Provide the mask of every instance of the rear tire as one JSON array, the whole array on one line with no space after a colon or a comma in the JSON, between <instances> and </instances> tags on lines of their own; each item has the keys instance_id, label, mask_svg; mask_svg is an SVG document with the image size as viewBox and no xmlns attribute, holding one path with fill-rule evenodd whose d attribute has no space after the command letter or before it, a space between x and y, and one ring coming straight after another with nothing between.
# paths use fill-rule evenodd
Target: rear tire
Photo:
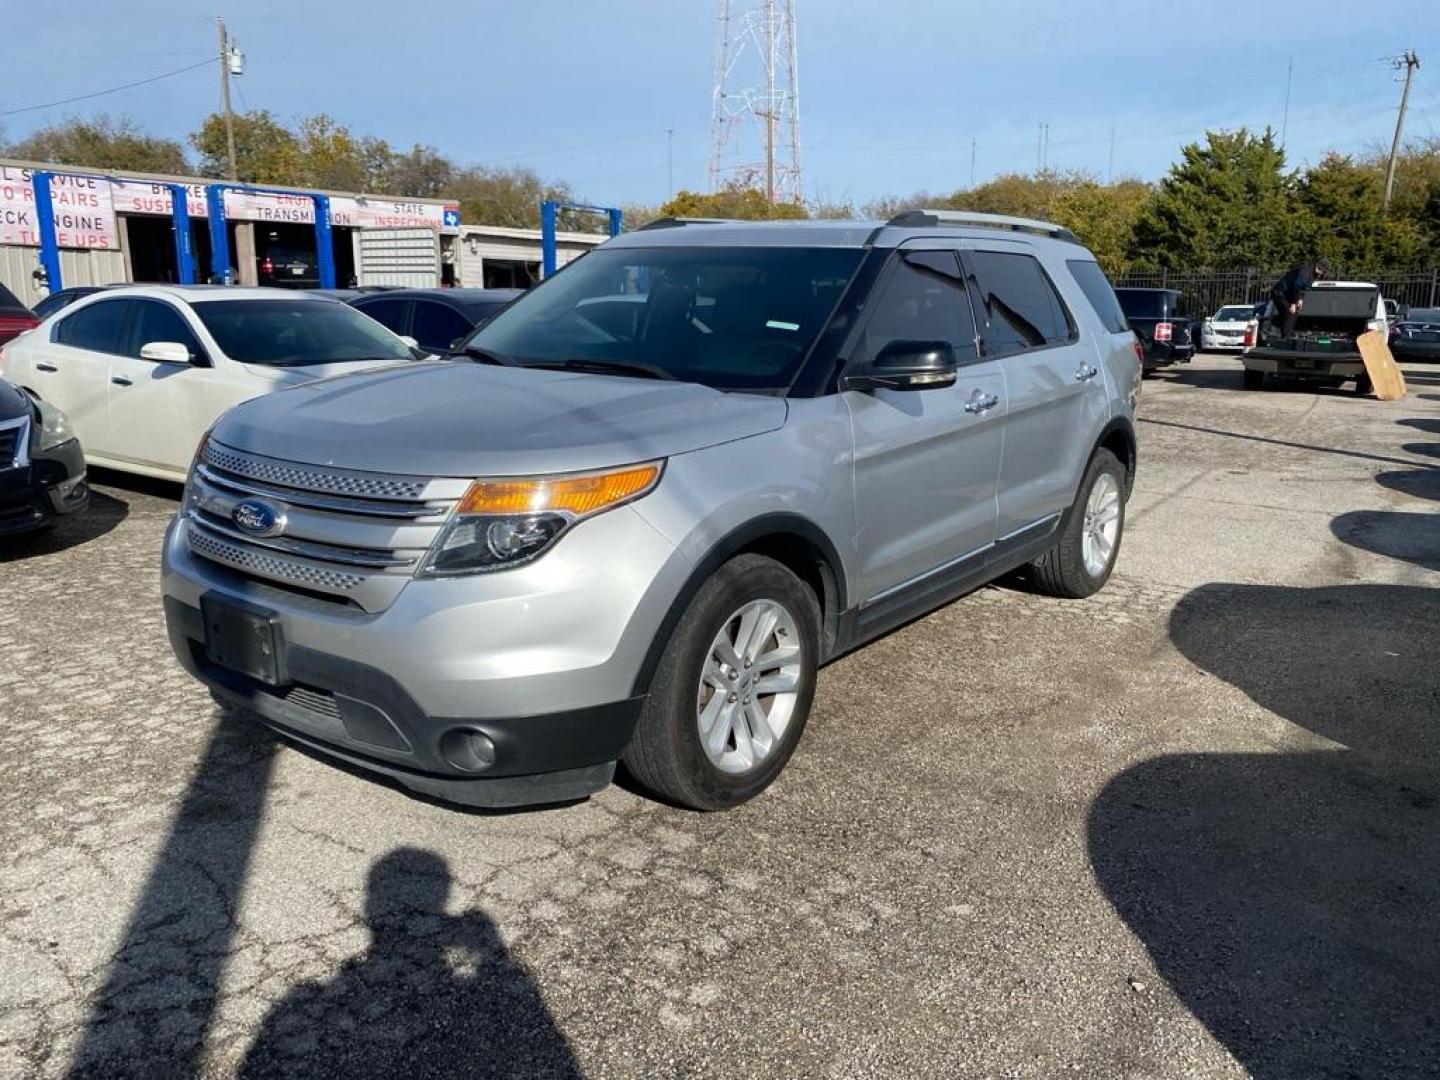
<instances>
[{"instance_id":1,"label":"rear tire","mask_svg":"<svg viewBox=\"0 0 1440 1080\"><path fill-rule=\"evenodd\" d=\"M1245 390L1260 390L1264 389L1265 383L1265 372L1246 368L1243 372L1243 385Z\"/></svg>"},{"instance_id":2,"label":"rear tire","mask_svg":"<svg viewBox=\"0 0 1440 1080\"><path fill-rule=\"evenodd\" d=\"M1354 392L1359 396L1369 396L1373 391L1373 382L1368 372L1365 372L1355 377L1355 388Z\"/></svg>"},{"instance_id":3,"label":"rear tire","mask_svg":"<svg viewBox=\"0 0 1440 1080\"><path fill-rule=\"evenodd\" d=\"M740 554L720 567L697 591L673 632L657 668L631 744L622 760L637 782L664 799L698 810L718 810L736 806L760 793L775 780L798 744L813 701L819 657L821 610L812 590L784 565L758 554ZM763 687L793 684L793 691L766 693ZM746 635L746 612L755 613L750 635ZM776 618L774 630L761 634L770 617ZM734 663L719 659L729 646ZM712 737L702 739L702 726Z\"/></svg>"},{"instance_id":4,"label":"rear tire","mask_svg":"<svg viewBox=\"0 0 1440 1080\"><path fill-rule=\"evenodd\" d=\"M1031 581L1039 591L1059 598L1080 599L1092 595L1103 587L1112 573L1123 536L1125 501L1125 470L1113 453L1103 447L1095 452L1086 470L1074 503L1063 519L1060 533L1053 547L1030 564ZM1110 539L1097 563L1097 529L1109 532Z\"/></svg>"}]
</instances>

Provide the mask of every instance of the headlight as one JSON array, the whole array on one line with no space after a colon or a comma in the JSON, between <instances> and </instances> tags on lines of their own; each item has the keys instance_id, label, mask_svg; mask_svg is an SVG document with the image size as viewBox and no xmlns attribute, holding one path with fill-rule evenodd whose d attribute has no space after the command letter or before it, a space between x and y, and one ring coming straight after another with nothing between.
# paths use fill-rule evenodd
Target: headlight
<instances>
[{"instance_id":1,"label":"headlight","mask_svg":"<svg viewBox=\"0 0 1440 1080\"><path fill-rule=\"evenodd\" d=\"M656 462L597 473L550 477L481 479L472 484L439 537L421 573L428 575L451 575L486 572L516 567L541 556L572 524L641 497L656 487L662 471L662 463Z\"/></svg>"},{"instance_id":2,"label":"headlight","mask_svg":"<svg viewBox=\"0 0 1440 1080\"><path fill-rule=\"evenodd\" d=\"M65 414L47 402L36 400L34 404L39 427L38 444L41 451L50 451L76 437Z\"/></svg>"}]
</instances>

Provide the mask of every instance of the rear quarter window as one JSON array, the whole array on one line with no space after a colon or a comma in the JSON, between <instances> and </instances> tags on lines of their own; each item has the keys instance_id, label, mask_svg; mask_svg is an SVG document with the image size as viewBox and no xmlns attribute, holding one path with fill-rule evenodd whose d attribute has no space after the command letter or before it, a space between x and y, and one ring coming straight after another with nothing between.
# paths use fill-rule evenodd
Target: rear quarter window
<instances>
[{"instance_id":1,"label":"rear quarter window","mask_svg":"<svg viewBox=\"0 0 1440 1080\"><path fill-rule=\"evenodd\" d=\"M1111 285L1098 263L1092 260L1066 260L1069 270L1103 325L1112 333L1122 333L1130 330L1129 324Z\"/></svg>"}]
</instances>

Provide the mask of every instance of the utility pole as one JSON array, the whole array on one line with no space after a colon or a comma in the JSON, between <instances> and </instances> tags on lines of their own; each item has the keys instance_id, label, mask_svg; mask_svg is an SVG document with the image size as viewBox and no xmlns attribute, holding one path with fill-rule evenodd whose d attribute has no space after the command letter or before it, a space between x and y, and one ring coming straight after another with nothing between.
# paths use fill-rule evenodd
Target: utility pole
<instances>
[{"instance_id":1,"label":"utility pole","mask_svg":"<svg viewBox=\"0 0 1440 1080\"><path fill-rule=\"evenodd\" d=\"M231 48L227 30L222 18L217 18L219 37L219 57L222 104L225 125L227 160L226 179L233 181L238 180L237 171L233 116L231 101L230 76L231 68Z\"/></svg>"},{"instance_id":2,"label":"utility pole","mask_svg":"<svg viewBox=\"0 0 1440 1080\"><path fill-rule=\"evenodd\" d=\"M1110 126L1109 139L1109 152L1107 172L1107 185L1113 184L1113 175L1115 148L1115 128L1113 124Z\"/></svg>"},{"instance_id":3,"label":"utility pole","mask_svg":"<svg viewBox=\"0 0 1440 1080\"><path fill-rule=\"evenodd\" d=\"M1414 50L1407 50L1401 59L1396 61L1397 69L1402 61L1405 66L1405 78L1387 170L1385 188L1382 208L1387 211L1392 197L1397 159L1402 144L1403 128L1414 71L1419 68L1420 62Z\"/></svg>"},{"instance_id":4,"label":"utility pole","mask_svg":"<svg viewBox=\"0 0 1440 1080\"><path fill-rule=\"evenodd\" d=\"M1288 115L1290 104L1293 79L1293 54L1289 59L1287 66L1287 79L1280 144L1282 152L1286 145L1288 126Z\"/></svg>"},{"instance_id":5,"label":"utility pole","mask_svg":"<svg viewBox=\"0 0 1440 1080\"><path fill-rule=\"evenodd\" d=\"M970 180L969 187L972 191L975 187L976 171L976 142L973 138L971 143L970 164Z\"/></svg>"},{"instance_id":6,"label":"utility pole","mask_svg":"<svg viewBox=\"0 0 1440 1080\"><path fill-rule=\"evenodd\" d=\"M673 198L675 193L673 177L673 125L667 128L667 198Z\"/></svg>"},{"instance_id":7,"label":"utility pole","mask_svg":"<svg viewBox=\"0 0 1440 1080\"><path fill-rule=\"evenodd\" d=\"M774 204L776 200L775 169L775 150L777 113L775 91L777 32L774 0L767 0L766 14L767 36L767 84L765 122L765 154L766 196L768 202Z\"/></svg>"}]
</instances>

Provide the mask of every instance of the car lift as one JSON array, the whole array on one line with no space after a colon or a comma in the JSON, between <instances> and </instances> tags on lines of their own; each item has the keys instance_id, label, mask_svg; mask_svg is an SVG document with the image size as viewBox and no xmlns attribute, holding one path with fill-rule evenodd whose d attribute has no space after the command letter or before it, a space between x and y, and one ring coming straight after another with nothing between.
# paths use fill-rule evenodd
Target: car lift
<instances>
[{"instance_id":1,"label":"car lift","mask_svg":"<svg viewBox=\"0 0 1440 1080\"><path fill-rule=\"evenodd\" d=\"M623 216L621 210L617 208L570 204L547 200L541 203L542 251L542 274L544 279L551 276L558 270L557 224L559 211L566 210L607 216L610 236L615 237L621 233Z\"/></svg>"},{"instance_id":2,"label":"car lift","mask_svg":"<svg viewBox=\"0 0 1440 1080\"><path fill-rule=\"evenodd\" d=\"M211 272L216 283L233 284L230 262L230 248L224 212L224 195L225 191L292 196L307 196L314 204L314 223L319 288L332 289L336 287L336 274L330 217L330 200L327 195L311 192L226 182L207 185L206 196L211 242Z\"/></svg>"}]
</instances>

